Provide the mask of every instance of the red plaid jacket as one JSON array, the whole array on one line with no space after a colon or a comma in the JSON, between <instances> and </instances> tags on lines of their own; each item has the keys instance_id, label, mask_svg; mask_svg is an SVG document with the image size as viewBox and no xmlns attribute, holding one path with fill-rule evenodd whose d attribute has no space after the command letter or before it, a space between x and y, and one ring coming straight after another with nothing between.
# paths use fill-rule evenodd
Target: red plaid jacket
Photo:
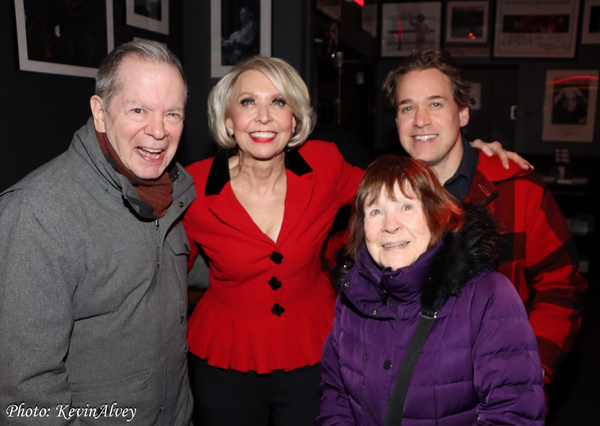
<instances>
[{"instance_id":1,"label":"red plaid jacket","mask_svg":"<svg viewBox=\"0 0 600 426\"><path fill-rule=\"evenodd\" d=\"M488 157L480 152L478 167L465 201L485 204L496 220L502 239L499 269L513 282L527 309L531 325L537 337L538 347L542 364L547 374L546 381L552 380L555 371L571 348L581 323L582 294L587 288L587 282L578 272L577 250L563 215L554 197L538 175L530 170L522 170L512 162L510 170L504 169L498 157Z\"/></svg>"}]
</instances>

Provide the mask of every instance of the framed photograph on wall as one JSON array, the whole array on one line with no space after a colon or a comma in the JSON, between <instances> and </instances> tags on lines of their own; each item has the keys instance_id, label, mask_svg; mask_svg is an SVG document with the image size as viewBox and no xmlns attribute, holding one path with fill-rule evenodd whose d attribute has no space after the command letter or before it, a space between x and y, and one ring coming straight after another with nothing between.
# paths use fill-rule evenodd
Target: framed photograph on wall
<instances>
[{"instance_id":1,"label":"framed photograph on wall","mask_svg":"<svg viewBox=\"0 0 600 426\"><path fill-rule=\"evenodd\" d=\"M581 42L584 44L600 44L600 0L586 0L584 8Z\"/></svg>"},{"instance_id":2,"label":"framed photograph on wall","mask_svg":"<svg viewBox=\"0 0 600 426\"><path fill-rule=\"evenodd\" d=\"M151 31L168 35L169 33L169 0L126 0L126 21L127 25Z\"/></svg>"},{"instance_id":3,"label":"framed photograph on wall","mask_svg":"<svg viewBox=\"0 0 600 426\"><path fill-rule=\"evenodd\" d=\"M441 2L422 2L388 3L382 4L381 49L381 55L385 57L408 56L414 49L425 48L439 49L440 45L441 19Z\"/></svg>"},{"instance_id":4,"label":"framed photograph on wall","mask_svg":"<svg viewBox=\"0 0 600 426\"><path fill-rule=\"evenodd\" d=\"M450 1L447 5L446 42L473 43L487 43L488 39L489 5L489 1Z\"/></svg>"},{"instance_id":5,"label":"framed photograph on wall","mask_svg":"<svg viewBox=\"0 0 600 426\"><path fill-rule=\"evenodd\" d=\"M499 57L528 57L551 58L573 58L575 54L579 11L579 0L522 0L513 2L505 1L497 2L495 29L494 56Z\"/></svg>"},{"instance_id":6,"label":"framed photograph on wall","mask_svg":"<svg viewBox=\"0 0 600 426\"><path fill-rule=\"evenodd\" d=\"M596 112L599 70L547 70L545 97L543 115L543 130L542 139L548 141L593 142Z\"/></svg>"},{"instance_id":7,"label":"framed photograph on wall","mask_svg":"<svg viewBox=\"0 0 600 426\"><path fill-rule=\"evenodd\" d=\"M103 59L114 47L113 16L113 0L98 1L66 2L59 0L49 0L47 7L40 7L40 2L33 0L15 0L15 12L20 70L95 78L98 67Z\"/></svg>"},{"instance_id":8,"label":"framed photograph on wall","mask_svg":"<svg viewBox=\"0 0 600 426\"><path fill-rule=\"evenodd\" d=\"M481 97L482 83L480 82L471 82L470 95L474 102L473 105L470 106L470 110L480 110L481 108Z\"/></svg>"},{"instance_id":9,"label":"framed photograph on wall","mask_svg":"<svg viewBox=\"0 0 600 426\"><path fill-rule=\"evenodd\" d=\"M232 66L245 58L259 54L266 56L271 56L271 0L211 0L211 77L217 78L226 74Z\"/></svg>"}]
</instances>

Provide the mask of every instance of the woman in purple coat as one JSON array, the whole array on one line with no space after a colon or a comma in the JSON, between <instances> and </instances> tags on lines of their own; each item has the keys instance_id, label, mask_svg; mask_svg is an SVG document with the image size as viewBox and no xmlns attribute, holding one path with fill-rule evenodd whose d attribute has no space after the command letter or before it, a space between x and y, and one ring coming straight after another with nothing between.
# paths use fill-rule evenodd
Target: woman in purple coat
<instances>
[{"instance_id":1,"label":"woman in purple coat","mask_svg":"<svg viewBox=\"0 0 600 426\"><path fill-rule=\"evenodd\" d=\"M437 312L433 327L424 344L408 386L401 425L543 425L545 412L542 369L533 332L529 324L524 306L510 281L494 269L496 235L492 220L484 208L462 207L441 187L434 173L425 165L409 158L387 155L376 160L368 169L356 195L347 249L355 264L344 266L333 329L325 342L321 365L322 383L319 425L383 425L398 373L422 309Z\"/></svg>"}]
</instances>

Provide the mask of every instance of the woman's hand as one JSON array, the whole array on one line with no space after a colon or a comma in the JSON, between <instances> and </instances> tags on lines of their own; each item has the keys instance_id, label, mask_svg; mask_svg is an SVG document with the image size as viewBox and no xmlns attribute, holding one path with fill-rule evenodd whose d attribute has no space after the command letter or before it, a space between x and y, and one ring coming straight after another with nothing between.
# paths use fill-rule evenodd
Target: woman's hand
<instances>
[{"instance_id":1,"label":"woman's hand","mask_svg":"<svg viewBox=\"0 0 600 426\"><path fill-rule=\"evenodd\" d=\"M515 162L523 169L534 169L533 165L532 165L518 154L510 151L506 151L498 141L487 143L479 139L470 142L472 147L480 150L490 157L495 155L499 157L505 169L509 169L509 159Z\"/></svg>"}]
</instances>

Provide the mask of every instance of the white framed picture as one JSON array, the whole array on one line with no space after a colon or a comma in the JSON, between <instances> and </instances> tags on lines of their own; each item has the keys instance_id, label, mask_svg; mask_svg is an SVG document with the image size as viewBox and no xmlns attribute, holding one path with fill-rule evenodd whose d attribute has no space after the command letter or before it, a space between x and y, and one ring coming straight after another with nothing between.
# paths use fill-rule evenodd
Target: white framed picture
<instances>
[{"instance_id":1,"label":"white framed picture","mask_svg":"<svg viewBox=\"0 0 600 426\"><path fill-rule=\"evenodd\" d=\"M542 139L546 141L593 142L596 113L599 70L547 70L545 98L543 110L543 130Z\"/></svg>"},{"instance_id":2,"label":"white framed picture","mask_svg":"<svg viewBox=\"0 0 600 426\"><path fill-rule=\"evenodd\" d=\"M271 0L211 0L211 77L220 77L226 74L232 66L247 57L259 54L266 56L271 56Z\"/></svg>"},{"instance_id":3,"label":"white framed picture","mask_svg":"<svg viewBox=\"0 0 600 426\"><path fill-rule=\"evenodd\" d=\"M381 53L383 57L408 56L414 49L428 48L439 49L440 45L441 17L441 2L408 2L404 3L382 3L382 20Z\"/></svg>"},{"instance_id":4,"label":"white framed picture","mask_svg":"<svg viewBox=\"0 0 600 426\"><path fill-rule=\"evenodd\" d=\"M113 14L113 1L109 0L85 3L51 0L57 7L39 8L39 2L27 0L14 0L15 8L19 63L20 70L36 72L95 78L97 69L104 58L114 47Z\"/></svg>"},{"instance_id":5,"label":"white framed picture","mask_svg":"<svg viewBox=\"0 0 600 426\"><path fill-rule=\"evenodd\" d=\"M575 54L579 12L579 0L521 0L517 1L497 1L494 46L494 57L504 57L573 58Z\"/></svg>"},{"instance_id":6,"label":"white framed picture","mask_svg":"<svg viewBox=\"0 0 600 426\"><path fill-rule=\"evenodd\" d=\"M132 26L167 35L169 34L169 0L126 0L126 24Z\"/></svg>"},{"instance_id":7,"label":"white framed picture","mask_svg":"<svg viewBox=\"0 0 600 426\"><path fill-rule=\"evenodd\" d=\"M475 43L487 43L488 39L489 1L450 1L447 5L446 42Z\"/></svg>"},{"instance_id":8,"label":"white framed picture","mask_svg":"<svg viewBox=\"0 0 600 426\"><path fill-rule=\"evenodd\" d=\"M600 0L586 0L583 18L581 42L584 44L600 44Z\"/></svg>"}]
</instances>

